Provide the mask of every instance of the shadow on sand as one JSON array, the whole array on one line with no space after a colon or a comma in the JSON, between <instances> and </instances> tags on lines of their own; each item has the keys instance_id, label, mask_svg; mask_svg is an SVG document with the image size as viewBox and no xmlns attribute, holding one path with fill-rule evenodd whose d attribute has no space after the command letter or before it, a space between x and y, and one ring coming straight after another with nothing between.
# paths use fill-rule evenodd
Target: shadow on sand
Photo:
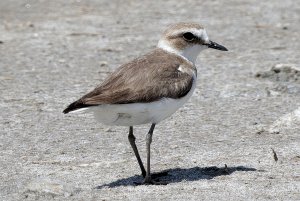
<instances>
[{"instance_id":1,"label":"shadow on sand","mask_svg":"<svg viewBox=\"0 0 300 201\"><path fill-rule=\"evenodd\" d=\"M241 171L245 172L250 171L258 171L254 168L244 167L245 166L227 167L225 164L225 167L221 168L216 167L216 166L200 168L201 167L196 167L184 169L180 168L169 169L158 173L154 173L153 175L160 175L159 177L160 181L164 181L168 183L175 183L183 181L183 180L188 181L195 181L203 179L209 180L219 176L225 175L229 175L237 171ZM137 181L138 182L142 182L143 178L139 175L135 175L127 178L117 180L113 182L106 184L101 185L96 187L96 189L101 189L106 187L115 188L113 187L126 186L135 186Z\"/></svg>"}]
</instances>

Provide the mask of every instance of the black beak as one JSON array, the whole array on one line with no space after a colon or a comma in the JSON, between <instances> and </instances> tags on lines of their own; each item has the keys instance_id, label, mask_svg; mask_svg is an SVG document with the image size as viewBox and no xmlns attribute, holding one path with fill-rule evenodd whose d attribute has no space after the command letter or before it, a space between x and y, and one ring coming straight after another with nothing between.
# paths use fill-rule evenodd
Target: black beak
<instances>
[{"instance_id":1,"label":"black beak","mask_svg":"<svg viewBox=\"0 0 300 201\"><path fill-rule=\"evenodd\" d=\"M219 45L219 44L212 41L211 40L209 44L206 45L210 48L211 48L223 51L227 51L229 50L225 47L221 45Z\"/></svg>"}]
</instances>

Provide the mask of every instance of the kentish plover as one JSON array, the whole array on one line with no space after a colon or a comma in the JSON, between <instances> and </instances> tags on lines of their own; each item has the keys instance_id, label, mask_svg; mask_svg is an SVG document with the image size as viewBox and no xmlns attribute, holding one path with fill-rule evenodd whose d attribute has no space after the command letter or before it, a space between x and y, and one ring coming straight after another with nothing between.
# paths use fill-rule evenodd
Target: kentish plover
<instances>
[{"instance_id":1,"label":"kentish plover","mask_svg":"<svg viewBox=\"0 0 300 201\"><path fill-rule=\"evenodd\" d=\"M158 183L151 179L150 170L150 145L152 141L152 135L156 124L169 117L185 103L191 96L196 86L197 74L197 70L195 66L195 62L198 55L202 50L209 48L225 51L228 51L225 47L214 42L209 39L204 28L198 24L194 23L178 23L166 29L158 43L157 48L145 55L135 59L121 66L109 76L105 80L102 84L78 100L69 105L63 112L66 113L85 110L87 112L92 112L97 120L105 124L111 125L128 126L129 130L128 138L135 154L144 177L144 184L155 184ZM133 125L148 124L152 125L146 137L147 161L147 169L145 169L135 143L135 137L133 134Z\"/></svg>"}]
</instances>

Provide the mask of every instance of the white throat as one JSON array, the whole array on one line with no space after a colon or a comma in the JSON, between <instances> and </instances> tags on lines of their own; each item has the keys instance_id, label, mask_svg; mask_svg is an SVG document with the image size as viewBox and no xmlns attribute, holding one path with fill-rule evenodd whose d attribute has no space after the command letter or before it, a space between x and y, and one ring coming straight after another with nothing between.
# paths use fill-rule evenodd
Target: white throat
<instances>
[{"instance_id":1,"label":"white throat","mask_svg":"<svg viewBox=\"0 0 300 201\"><path fill-rule=\"evenodd\" d=\"M202 50L207 49L207 47L205 46L195 45L182 50L179 50L173 47L166 40L162 39L160 40L159 41L157 47L162 49L168 52L173 53L180 56L189 61L195 64L197 57Z\"/></svg>"}]
</instances>

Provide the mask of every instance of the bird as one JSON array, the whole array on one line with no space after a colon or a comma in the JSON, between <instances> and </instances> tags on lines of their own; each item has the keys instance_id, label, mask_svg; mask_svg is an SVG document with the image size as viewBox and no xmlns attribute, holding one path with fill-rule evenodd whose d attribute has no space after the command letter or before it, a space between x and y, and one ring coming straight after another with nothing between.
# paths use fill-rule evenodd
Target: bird
<instances>
[{"instance_id":1,"label":"bird","mask_svg":"<svg viewBox=\"0 0 300 201\"><path fill-rule=\"evenodd\" d=\"M169 117L187 102L195 90L197 81L197 69L195 64L197 57L201 51L209 48L224 51L229 51L226 47L210 40L204 27L198 23L190 22L181 22L170 25L163 33L156 46L153 50L122 65L113 72L97 87L68 106L62 113L73 113L81 111L93 113L96 120L104 124L129 127L128 139L133 150L144 178L142 184L159 184L161 183L151 177L150 166L150 151L154 129L157 124ZM137 148L135 141L136 139L133 133L133 126L147 124L151 125L149 131L146 135L146 141L147 165L145 169Z\"/></svg>"}]
</instances>

